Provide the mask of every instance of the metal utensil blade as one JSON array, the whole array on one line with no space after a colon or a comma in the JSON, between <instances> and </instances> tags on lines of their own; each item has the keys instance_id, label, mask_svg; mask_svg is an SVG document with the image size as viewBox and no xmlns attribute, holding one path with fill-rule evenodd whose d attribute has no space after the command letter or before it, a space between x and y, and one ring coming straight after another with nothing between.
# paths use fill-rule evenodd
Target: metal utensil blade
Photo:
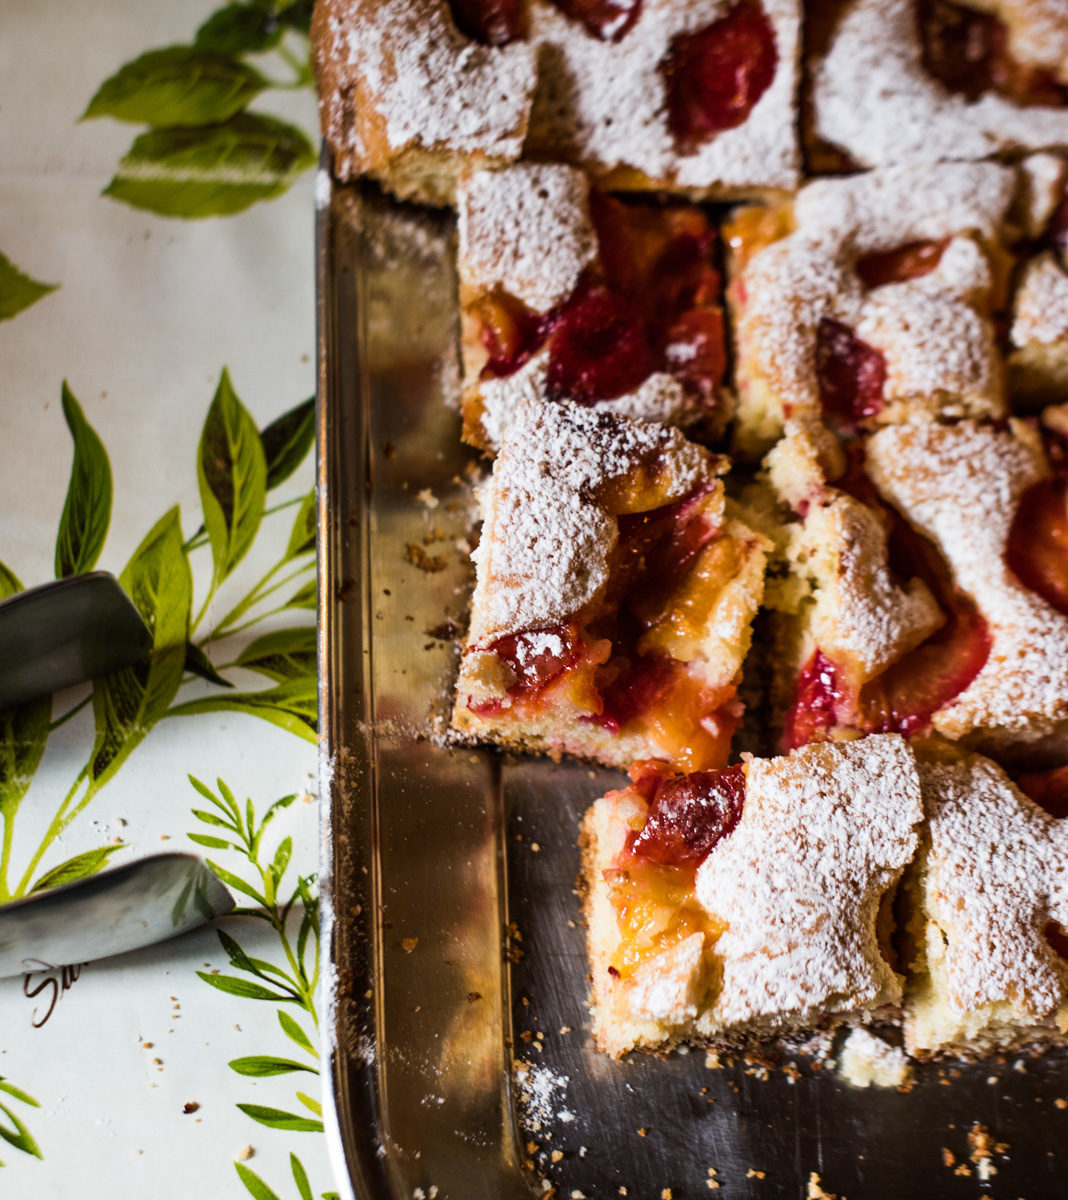
<instances>
[{"instance_id":1,"label":"metal utensil blade","mask_svg":"<svg viewBox=\"0 0 1068 1200\"><path fill-rule=\"evenodd\" d=\"M167 940L234 909L234 898L197 857L175 852L154 856L0 906L0 978L22 974L26 971L92 961Z\"/></svg>"},{"instance_id":2,"label":"metal utensil blade","mask_svg":"<svg viewBox=\"0 0 1068 1200\"><path fill-rule=\"evenodd\" d=\"M29 700L131 665L151 649L152 637L136 607L114 577L106 572L94 572L44 584L0 601L0 712Z\"/></svg>"}]
</instances>

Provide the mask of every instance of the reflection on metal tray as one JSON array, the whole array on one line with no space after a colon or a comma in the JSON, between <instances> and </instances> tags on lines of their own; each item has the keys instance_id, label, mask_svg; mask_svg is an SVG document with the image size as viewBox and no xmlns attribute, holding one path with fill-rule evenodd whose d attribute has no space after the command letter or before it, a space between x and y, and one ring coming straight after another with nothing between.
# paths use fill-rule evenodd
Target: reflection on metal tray
<instances>
[{"instance_id":1,"label":"reflection on metal tray","mask_svg":"<svg viewBox=\"0 0 1068 1200\"><path fill-rule=\"evenodd\" d=\"M621 776L571 763L511 760L483 751L445 749L429 736L442 714L454 662L450 620L462 620L469 580L463 545L470 532L470 456L459 443L459 415L444 401L455 380L456 312L452 223L447 216L398 207L368 192L341 187L318 214L320 582L324 946L331 958L323 1000L326 1106L342 1193L366 1200L438 1196L440 1200L495 1200L544 1194L544 1175L561 1196L697 1197L717 1182L728 1197L803 1197L815 1171L827 1192L855 1199L975 1197L981 1185L968 1136L977 1122L1004 1145L985 1193L1038 1200L1068 1192L1068 1114L1053 1103L1067 1093L1065 1056L919 1067L911 1092L858 1090L797 1054L798 1072L741 1059L715 1069L700 1051L615 1064L594 1053L588 1037L584 937L575 887L578 819L591 800Z\"/></svg>"}]
</instances>

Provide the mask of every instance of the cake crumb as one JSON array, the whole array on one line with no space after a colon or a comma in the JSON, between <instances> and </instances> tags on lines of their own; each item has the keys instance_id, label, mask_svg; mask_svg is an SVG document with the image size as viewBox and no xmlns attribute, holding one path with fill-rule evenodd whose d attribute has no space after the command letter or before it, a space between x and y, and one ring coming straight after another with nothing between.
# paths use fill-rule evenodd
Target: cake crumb
<instances>
[{"instance_id":1,"label":"cake crumb","mask_svg":"<svg viewBox=\"0 0 1068 1200\"><path fill-rule=\"evenodd\" d=\"M665 1188L661 1190L660 1196L660 1200L672 1200L672 1190L669 1188Z\"/></svg>"},{"instance_id":2,"label":"cake crumb","mask_svg":"<svg viewBox=\"0 0 1068 1200\"><path fill-rule=\"evenodd\" d=\"M761 1180L765 1179L765 1171L759 1170L753 1168L749 1168L746 1174L746 1178L755 1178Z\"/></svg>"},{"instance_id":3,"label":"cake crumb","mask_svg":"<svg viewBox=\"0 0 1068 1200\"><path fill-rule=\"evenodd\" d=\"M401 946L406 953L412 953L418 944L418 938L405 938L401 940Z\"/></svg>"},{"instance_id":4,"label":"cake crumb","mask_svg":"<svg viewBox=\"0 0 1068 1200\"><path fill-rule=\"evenodd\" d=\"M943 1164L946 1168L950 1168L954 1166L956 1162L954 1154L948 1147L942 1147L941 1153Z\"/></svg>"},{"instance_id":5,"label":"cake crumb","mask_svg":"<svg viewBox=\"0 0 1068 1200\"><path fill-rule=\"evenodd\" d=\"M912 1076L908 1059L904 1051L871 1034L868 1030L858 1027L851 1031L843 1046L840 1057L839 1074L847 1082L856 1087L865 1088L872 1086L884 1088L908 1086Z\"/></svg>"},{"instance_id":6,"label":"cake crumb","mask_svg":"<svg viewBox=\"0 0 1068 1200\"><path fill-rule=\"evenodd\" d=\"M710 1051L706 1053L704 1065L708 1069L722 1069L722 1063L717 1052Z\"/></svg>"},{"instance_id":7,"label":"cake crumb","mask_svg":"<svg viewBox=\"0 0 1068 1200\"><path fill-rule=\"evenodd\" d=\"M239 1151L236 1158L240 1161L246 1161L255 1156L255 1149L250 1145L246 1144Z\"/></svg>"},{"instance_id":8,"label":"cake crumb","mask_svg":"<svg viewBox=\"0 0 1068 1200\"><path fill-rule=\"evenodd\" d=\"M564 1156L562 1151L555 1149L551 1151L551 1162L556 1163L562 1160Z\"/></svg>"},{"instance_id":9,"label":"cake crumb","mask_svg":"<svg viewBox=\"0 0 1068 1200\"><path fill-rule=\"evenodd\" d=\"M429 488L425 488L416 493L416 500L424 505L430 510L437 508L440 502L433 492Z\"/></svg>"},{"instance_id":10,"label":"cake crumb","mask_svg":"<svg viewBox=\"0 0 1068 1200\"><path fill-rule=\"evenodd\" d=\"M815 1172L811 1172L809 1178L807 1187L806 1200L838 1200L840 1199L834 1194L827 1192L822 1188L819 1174ZM847 1200L844 1196L840 1200Z\"/></svg>"},{"instance_id":11,"label":"cake crumb","mask_svg":"<svg viewBox=\"0 0 1068 1200\"><path fill-rule=\"evenodd\" d=\"M1055 1107L1060 1110L1068 1109L1068 1100L1061 1098L1055 1098L1054 1103Z\"/></svg>"}]
</instances>

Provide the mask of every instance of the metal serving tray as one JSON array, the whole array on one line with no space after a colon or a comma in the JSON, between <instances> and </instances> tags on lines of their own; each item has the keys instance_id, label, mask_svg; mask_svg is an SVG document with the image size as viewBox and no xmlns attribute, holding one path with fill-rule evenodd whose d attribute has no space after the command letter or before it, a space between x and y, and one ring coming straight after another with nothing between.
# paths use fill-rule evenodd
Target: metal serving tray
<instances>
[{"instance_id":1,"label":"metal serving tray","mask_svg":"<svg viewBox=\"0 0 1068 1200\"><path fill-rule=\"evenodd\" d=\"M713 1069L700 1051L614 1063L595 1053L589 1040L584 935L576 887L578 819L592 799L621 779L613 772L444 747L436 737L456 662L449 620L461 620L470 584L466 555L454 545L471 536L471 457L459 442L459 417L444 397L454 388L457 323L452 218L395 205L368 191L335 187L318 217L320 666L323 945L329 958L322 1003L326 1116L341 1193L361 1200L496 1200L545 1194L547 1178L558 1196L698 1197L719 1183L726 1197L804 1197L815 1171L827 1192L857 1200L990 1195L1030 1200L1068 1196L1068 1113L1054 1104L1068 1089L1065 1055L920 1067L911 1092L858 1090L796 1053L797 1073L743 1057ZM997 1173L984 1185L968 1155L975 1121L1004 1146L990 1161ZM946 1165L943 1147L970 1173Z\"/></svg>"}]
</instances>

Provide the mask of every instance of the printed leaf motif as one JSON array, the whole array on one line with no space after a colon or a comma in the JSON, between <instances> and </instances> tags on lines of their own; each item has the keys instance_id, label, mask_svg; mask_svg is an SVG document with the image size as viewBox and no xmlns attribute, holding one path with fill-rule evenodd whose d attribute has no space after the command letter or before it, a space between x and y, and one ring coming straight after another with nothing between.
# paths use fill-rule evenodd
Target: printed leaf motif
<instances>
[{"instance_id":1,"label":"printed leaf motif","mask_svg":"<svg viewBox=\"0 0 1068 1200\"><path fill-rule=\"evenodd\" d=\"M147 124L157 129L211 125L227 121L242 111L269 83L259 72L235 58L203 48L175 45L147 52L123 66L100 86L83 115L83 119L105 116L128 122Z\"/></svg>"},{"instance_id":2,"label":"printed leaf motif","mask_svg":"<svg viewBox=\"0 0 1068 1200\"><path fill-rule=\"evenodd\" d=\"M272 991L254 982L231 976L214 975L204 972L197 972L199 978L217 989L243 998L279 1002L299 1003L298 998Z\"/></svg>"},{"instance_id":3,"label":"printed leaf motif","mask_svg":"<svg viewBox=\"0 0 1068 1200\"><path fill-rule=\"evenodd\" d=\"M298 1131L318 1132L323 1130L322 1122L271 1107L242 1103L236 1106L252 1119L268 1127Z\"/></svg>"},{"instance_id":4,"label":"printed leaf motif","mask_svg":"<svg viewBox=\"0 0 1068 1200\"><path fill-rule=\"evenodd\" d=\"M118 171L103 194L135 207L169 217L196 218L231 215L283 192L316 160L311 143L299 129L275 118L260 114L244 113L224 123L191 129L152 130L139 136L120 162Z\"/></svg>"},{"instance_id":5,"label":"printed leaf motif","mask_svg":"<svg viewBox=\"0 0 1068 1200\"><path fill-rule=\"evenodd\" d=\"M126 846L114 844L81 853L52 869L34 883L30 892L41 891L73 882L96 874L106 865L112 854Z\"/></svg>"},{"instance_id":6,"label":"printed leaf motif","mask_svg":"<svg viewBox=\"0 0 1068 1200\"><path fill-rule=\"evenodd\" d=\"M134 553L118 580L139 610L153 636L153 648L147 661L96 680L92 689L96 734L89 775L91 786L97 789L107 781L166 711L181 684L192 601L192 578L184 547L177 506L160 519Z\"/></svg>"},{"instance_id":7,"label":"printed leaf motif","mask_svg":"<svg viewBox=\"0 0 1068 1200\"><path fill-rule=\"evenodd\" d=\"M91 570L101 553L109 526L112 502L112 475L107 453L100 438L86 419L78 402L64 380L61 392L61 402L64 416L74 442L74 455L67 495L61 517L55 552L55 574L58 579Z\"/></svg>"},{"instance_id":8,"label":"printed leaf motif","mask_svg":"<svg viewBox=\"0 0 1068 1200\"><path fill-rule=\"evenodd\" d=\"M237 693L199 698L173 707L167 715L180 716L229 711L239 712L262 718L312 742L316 741L317 721L316 679L299 678L291 680L274 688L248 693Z\"/></svg>"},{"instance_id":9,"label":"printed leaf motif","mask_svg":"<svg viewBox=\"0 0 1068 1200\"><path fill-rule=\"evenodd\" d=\"M9 1128L0 1123L0 1138L14 1147L41 1160L43 1156L35 1140L22 1120L5 1104L0 1103L0 1110L12 1124Z\"/></svg>"},{"instance_id":10,"label":"printed leaf motif","mask_svg":"<svg viewBox=\"0 0 1068 1200\"><path fill-rule=\"evenodd\" d=\"M317 513L316 496L314 487L304 498L298 511L287 547L285 557L287 561L316 550Z\"/></svg>"},{"instance_id":11,"label":"printed leaf motif","mask_svg":"<svg viewBox=\"0 0 1068 1200\"><path fill-rule=\"evenodd\" d=\"M38 282L22 272L4 255L0 252L0 321L11 319L57 288L59 284L46 284Z\"/></svg>"},{"instance_id":12,"label":"printed leaf motif","mask_svg":"<svg viewBox=\"0 0 1068 1200\"><path fill-rule=\"evenodd\" d=\"M247 1190L256 1200L280 1200L278 1194L268 1187L264 1181L249 1168L242 1163L234 1161L234 1167Z\"/></svg>"},{"instance_id":13,"label":"printed leaf motif","mask_svg":"<svg viewBox=\"0 0 1068 1200\"><path fill-rule=\"evenodd\" d=\"M317 1074L315 1068L292 1060L263 1056L250 1056L231 1060L228 1065L238 1074L254 1077L266 1077L302 1071Z\"/></svg>"},{"instance_id":14,"label":"printed leaf motif","mask_svg":"<svg viewBox=\"0 0 1068 1200\"><path fill-rule=\"evenodd\" d=\"M280 20L293 29L307 35L310 31L313 4L311 0L293 0L280 14Z\"/></svg>"},{"instance_id":15,"label":"printed leaf motif","mask_svg":"<svg viewBox=\"0 0 1068 1200\"><path fill-rule=\"evenodd\" d=\"M255 900L262 905L265 900L253 887L236 875L209 859L207 864L223 883L237 891ZM235 961L234 965L244 966ZM224 940L224 948L228 945Z\"/></svg>"},{"instance_id":16,"label":"printed leaf motif","mask_svg":"<svg viewBox=\"0 0 1068 1200\"><path fill-rule=\"evenodd\" d=\"M314 1200L308 1178L303 1165L294 1153L290 1153L290 1159L291 1169L300 1194L301 1200Z\"/></svg>"},{"instance_id":17,"label":"printed leaf motif","mask_svg":"<svg viewBox=\"0 0 1068 1200\"><path fill-rule=\"evenodd\" d=\"M284 30L278 19L270 10L233 2L219 10L206 20L197 31L194 44L197 48L228 54L260 53L271 49L283 38Z\"/></svg>"},{"instance_id":18,"label":"printed leaf motif","mask_svg":"<svg viewBox=\"0 0 1068 1200\"><path fill-rule=\"evenodd\" d=\"M0 1092L3 1092L24 1103L33 1107L40 1107L39 1102L24 1091L6 1081L5 1077L0 1076Z\"/></svg>"},{"instance_id":19,"label":"printed leaf motif","mask_svg":"<svg viewBox=\"0 0 1068 1200\"><path fill-rule=\"evenodd\" d=\"M275 631L257 638L240 653L236 661L237 665L270 677L279 683L305 677L315 678L317 667L317 639L315 626L305 626Z\"/></svg>"},{"instance_id":20,"label":"printed leaf motif","mask_svg":"<svg viewBox=\"0 0 1068 1200\"><path fill-rule=\"evenodd\" d=\"M315 401L313 397L282 415L260 432L267 463L267 488L271 491L291 476L305 458L314 441L315 425Z\"/></svg>"},{"instance_id":21,"label":"printed leaf motif","mask_svg":"<svg viewBox=\"0 0 1068 1200\"><path fill-rule=\"evenodd\" d=\"M293 1042L311 1053L316 1054L315 1048L306 1034L294 1018L284 1011L279 1011L277 1015L282 1029Z\"/></svg>"},{"instance_id":22,"label":"printed leaf motif","mask_svg":"<svg viewBox=\"0 0 1068 1200\"><path fill-rule=\"evenodd\" d=\"M204 847L214 849L229 849L234 848L233 843L218 837L195 833L188 833L187 835L193 842Z\"/></svg>"},{"instance_id":23,"label":"printed leaf motif","mask_svg":"<svg viewBox=\"0 0 1068 1200\"><path fill-rule=\"evenodd\" d=\"M225 579L249 550L263 517L266 488L266 462L257 427L233 390L228 371L224 369L202 431L198 452L198 478L205 523L212 549L215 584Z\"/></svg>"},{"instance_id":24,"label":"printed leaf motif","mask_svg":"<svg viewBox=\"0 0 1068 1200\"><path fill-rule=\"evenodd\" d=\"M234 686L232 682L224 678L218 673L204 650L191 641L186 644L184 666L185 670L221 687L230 688Z\"/></svg>"},{"instance_id":25,"label":"printed leaf motif","mask_svg":"<svg viewBox=\"0 0 1068 1200\"><path fill-rule=\"evenodd\" d=\"M298 590L286 603L285 608L315 609L317 605L317 580L312 579Z\"/></svg>"}]
</instances>

